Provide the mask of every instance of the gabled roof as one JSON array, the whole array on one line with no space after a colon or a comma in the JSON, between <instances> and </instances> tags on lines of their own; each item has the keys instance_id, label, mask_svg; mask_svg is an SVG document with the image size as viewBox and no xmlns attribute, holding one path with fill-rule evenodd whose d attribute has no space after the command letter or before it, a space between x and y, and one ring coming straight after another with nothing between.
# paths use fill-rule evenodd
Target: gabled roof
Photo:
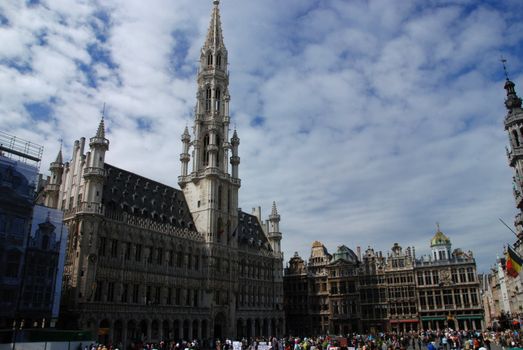
<instances>
[{"instance_id":1,"label":"gabled roof","mask_svg":"<svg viewBox=\"0 0 523 350\"><path fill-rule=\"evenodd\" d=\"M182 229L187 228L191 230L195 230L194 222L188 206L182 191L119 168L106 163L104 166L106 173L105 185L103 190L102 201L107 211L126 212L136 216L145 217L156 222L169 223L174 226Z\"/></svg>"},{"instance_id":2,"label":"gabled roof","mask_svg":"<svg viewBox=\"0 0 523 350\"><path fill-rule=\"evenodd\" d=\"M238 246L252 246L271 251L272 248L269 242L257 217L239 210L238 213L238 225L233 235L238 235Z\"/></svg>"}]
</instances>

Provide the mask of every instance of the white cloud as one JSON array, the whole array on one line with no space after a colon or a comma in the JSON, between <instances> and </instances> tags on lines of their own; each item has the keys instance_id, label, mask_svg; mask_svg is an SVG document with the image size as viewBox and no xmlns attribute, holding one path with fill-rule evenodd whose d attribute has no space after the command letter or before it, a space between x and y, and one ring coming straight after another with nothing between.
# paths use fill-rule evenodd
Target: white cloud
<instances>
[{"instance_id":1,"label":"white cloud","mask_svg":"<svg viewBox=\"0 0 523 350\"><path fill-rule=\"evenodd\" d=\"M502 123L504 112L500 53L508 58L512 78L521 86L521 29L505 6L522 9L517 3L483 5L468 1L395 2L385 1L247 1L231 0L221 4L224 36L229 53L231 112L240 136L241 178L240 204L245 211L262 204L266 214L275 199L282 216L283 246L288 259L295 250L307 258L312 240L321 239L331 251L342 244L388 250L394 242L416 246L418 253L426 252L437 220L456 246L474 250L484 272L500 253L504 242L513 240L512 234L499 224L498 216L510 221L515 212L511 191L511 173L505 161L504 147L506 140ZM68 153L74 139L94 135L104 101L107 105L108 136L112 144L106 160L111 163L176 187L181 147L179 136L191 118L196 92L195 74L199 53L209 22L211 2L184 1L118 1L88 2L47 1L31 6L16 2L0 4L0 11L7 20L0 29L0 120L3 130L45 146L43 169L54 159L62 136ZM32 120L24 105L29 102L48 103L52 109L51 119Z\"/></svg>"}]
</instances>

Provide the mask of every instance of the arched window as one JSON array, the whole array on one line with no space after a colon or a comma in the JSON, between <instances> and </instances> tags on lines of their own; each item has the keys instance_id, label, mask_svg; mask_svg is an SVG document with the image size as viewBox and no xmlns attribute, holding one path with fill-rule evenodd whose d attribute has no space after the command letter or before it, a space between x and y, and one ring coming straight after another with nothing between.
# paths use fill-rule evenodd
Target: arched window
<instances>
[{"instance_id":1,"label":"arched window","mask_svg":"<svg viewBox=\"0 0 523 350\"><path fill-rule=\"evenodd\" d=\"M219 67L221 67L221 63L222 59L220 52L219 54L218 52L216 60L216 65Z\"/></svg>"},{"instance_id":2,"label":"arched window","mask_svg":"<svg viewBox=\"0 0 523 350\"><path fill-rule=\"evenodd\" d=\"M207 148L209 144L209 134L206 134L204 137L204 156L203 160L204 166L208 165L209 159L209 154L207 150Z\"/></svg>"},{"instance_id":3,"label":"arched window","mask_svg":"<svg viewBox=\"0 0 523 350\"><path fill-rule=\"evenodd\" d=\"M218 187L218 210L221 210L222 208L222 187L220 184Z\"/></svg>"},{"instance_id":4,"label":"arched window","mask_svg":"<svg viewBox=\"0 0 523 350\"><path fill-rule=\"evenodd\" d=\"M221 242L222 237L224 230L223 226L223 222L221 218L219 218L217 224L217 238L218 242Z\"/></svg>"},{"instance_id":5,"label":"arched window","mask_svg":"<svg viewBox=\"0 0 523 350\"><path fill-rule=\"evenodd\" d=\"M212 66L213 62L213 58L212 53L208 53L207 58L207 64L208 66Z\"/></svg>"},{"instance_id":6,"label":"arched window","mask_svg":"<svg viewBox=\"0 0 523 350\"><path fill-rule=\"evenodd\" d=\"M220 140L221 142L219 135L216 135L216 144L219 148L217 149L221 149L220 146ZM216 167L219 167L220 162L220 158L219 154L216 158ZM221 203L220 204L221 206Z\"/></svg>"},{"instance_id":7,"label":"arched window","mask_svg":"<svg viewBox=\"0 0 523 350\"><path fill-rule=\"evenodd\" d=\"M215 110L218 111L220 110L221 92L219 88L216 88L215 91Z\"/></svg>"},{"instance_id":8,"label":"arched window","mask_svg":"<svg viewBox=\"0 0 523 350\"><path fill-rule=\"evenodd\" d=\"M212 93L210 88L207 88L206 91L205 105L205 109L206 111L210 111L211 107L211 95Z\"/></svg>"},{"instance_id":9,"label":"arched window","mask_svg":"<svg viewBox=\"0 0 523 350\"><path fill-rule=\"evenodd\" d=\"M519 147L520 145L520 143L518 135L516 130L514 130L512 131L514 142L516 147Z\"/></svg>"}]
</instances>

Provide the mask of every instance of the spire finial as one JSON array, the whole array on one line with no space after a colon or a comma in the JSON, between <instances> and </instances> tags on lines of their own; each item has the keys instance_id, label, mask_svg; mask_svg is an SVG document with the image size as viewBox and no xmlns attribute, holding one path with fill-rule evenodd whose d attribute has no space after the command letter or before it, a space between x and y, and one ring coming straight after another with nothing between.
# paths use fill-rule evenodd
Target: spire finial
<instances>
[{"instance_id":1,"label":"spire finial","mask_svg":"<svg viewBox=\"0 0 523 350\"><path fill-rule=\"evenodd\" d=\"M218 6L220 2L219 0L213 0L213 4L216 6Z\"/></svg>"},{"instance_id":2,"label":"spire finial","mask_svg":"<svg viewBox=\"0 0 523 350\"><path fill-rule=\"evenodd\" d=\"M440 232L440 226L439 222L436 222L437 232Z\"/></svg>"},{"instance_id":3,"label":"spire finial","mask_svg":"<svg viewBox=\"0 0 523 350\"><path fill-rule=\"evenodd\" d=\"M275 201L273 201L272 206L272 213L270 214L277 215L277 209Z\"/></svg>"},{"instance_id":4,"label":"spire finial","mask_svg":"<svg viewBox=\"0 0 523 350\"><path fill-rule=\"evenodd\" d=\"M502 62L504 73L507 81L511 80L509 78L509 77L506 65L507 60L501 55L500 57L500 61Z\"/></svg>"},{"instance_id":5,"label":"spire finial","mask_svg":"<svg viewBox=\"0 0 523 350\"><path fill-rule=\"evenodd\" d=\"M55 160L55 163L62 164L63 161L62 152L63 139L61 137L60 139L60 146L59 151Z\"/></svg>"},{"instance_id":6,"label":"spire finial","mask_svg":"<svg viewBox=\"0 0 523 350\"><path fill-rule=\"evenodd\" d=\"M101 138L105 138L105 127L104 123L105 111L105 102L104 102L101 115L101 119L97 130L96 137Z\"/></svg>"}]
</instances>

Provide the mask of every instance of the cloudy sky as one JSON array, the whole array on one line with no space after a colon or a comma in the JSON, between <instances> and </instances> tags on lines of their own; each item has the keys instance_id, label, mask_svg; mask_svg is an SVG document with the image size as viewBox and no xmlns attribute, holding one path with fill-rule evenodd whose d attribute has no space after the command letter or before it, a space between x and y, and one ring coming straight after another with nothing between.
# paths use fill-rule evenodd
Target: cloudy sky
<instances>
[{"instance_id":1,"label":"cloudy sky","mask_svg":"<svg viewBox=\"0 0 523 350\"><path fill-rule=\"evenodd\" d=\"M258 205L266 216L274 199L282 217L283 246L287 260L295 251L308 258L312 241L321 240L332 253L338 245L374 247L386 253L394 242L415 247L418 255L429 251L429 243L438 222L455 246L474 251L480 271L487 271L507 242L514 242L514 235L498 221L499 217L512 224L515 211L510 172L505 153L503 69L499 61L501 54L508 60L509 75L523 95L523 68L520 60L523 29L521 1L422 0L418 1L296 0L223 0L220 5L225 42L229 52L231 114L241 140L240 203L245 212ZM42 169L45 173L63 138L66 159L76 138L93 136L105 101L108 135L111 145L106 162L178 188L182 129L191 123L196 91L195 78L199 53L208 27L212 5L211 0L131 0L75 1L69 0L27 1L7 0L0 3L0 129L45 146Z\"/></svg>"}]
</instances>

